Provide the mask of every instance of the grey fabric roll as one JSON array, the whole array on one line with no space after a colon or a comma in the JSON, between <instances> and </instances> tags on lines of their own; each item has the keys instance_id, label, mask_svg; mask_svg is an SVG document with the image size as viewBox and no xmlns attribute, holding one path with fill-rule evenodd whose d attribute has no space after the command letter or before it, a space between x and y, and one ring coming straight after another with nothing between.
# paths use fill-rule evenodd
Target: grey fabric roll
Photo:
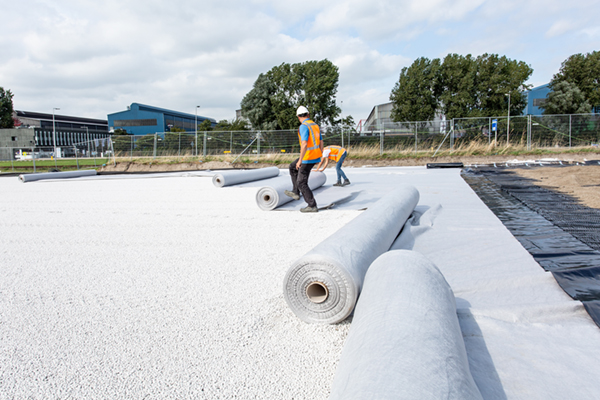
<instances>
[{"instance_id":1,"label":"grey fabric roll","mask_svg":"<svg viewBox=\"0 0 600 400\"><path fill-rule=\"evenodd\" d=\"M24 174L19 175L18 178L23 183L41 180L55 179L74 178L79 177L96 175L97 174L96 170L79 170L75 171L55 172Z\"/></svg>"},{"instance_id":2,"label":"grey fabric roll","mask_svg":"<svg viewBox=\"0 0 600 400\"><path fill-rule=\"evenodd\" d=\"M292 190L292 185L290 176L281 176L281 177L273 181L270 186L266 186L259 189L256 195L256 200L257 204L262 210L269 211L289 202L293 199L284 194L284 190ZM326 181L326 175L322 172L312 171L309 176L308 184L312 191L324 185Z\"/></svg>"},{"instance_id":3,"label":"grey fabric roll","mask_svg":"<svg viewBox=\"0 0 600 400\"><path fill-rule=\"evenodd\" d=\"M214 174L212 182L217 187L221 187L234 185L242 183L275 177L279 175L279 168L275 167L268 167L259 169L239 170L224 171Z\"/></svg>"},{"instance_id":4,"label":"grey fabric roll","mask_svg":"<svg viewBox=\"0 0 600 400\"><path fill-rule=\"evenodd\" d=\"M388 250L418 202L419 196L417 189L412 186L402 186L395 189L380 199L365 211L318 245L294 263L287 272L284 281L284 296L290 308L303 321L311 323L337 323L348 317L354 308L368 267L377 257Z\"/></svg>"},{"instance_id":5,"label":"grey fabric roll","mask_svg":"<svg viewBox=\"0 0 600 400\"><path fill-rule=\"evenodd\" d=\"M385 253L372 263L366 275L362 292L355 311L352 323L331 388L330 400L375 399L411 399L430 400L447 399L465 400L482 398L470 372L466 351L456 312L455 298L450 287L436 266L419 253L406 250L396 250Z\"/></svg>"}]
</instances>

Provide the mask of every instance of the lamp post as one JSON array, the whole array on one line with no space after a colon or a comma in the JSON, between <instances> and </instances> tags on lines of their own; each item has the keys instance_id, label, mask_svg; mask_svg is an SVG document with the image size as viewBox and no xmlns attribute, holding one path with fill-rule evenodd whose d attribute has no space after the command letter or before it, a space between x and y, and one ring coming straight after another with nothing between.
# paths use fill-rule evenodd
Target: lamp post
<instances>
[{"instance_id":1,"label":"lamp post","mask_svg":"<svg viewBox=\"0 0 600 400\"><path fill-rule=\"evenodd\" d=\"M197 136L198 132L197 115L197 111L201 106L197 105L199 106L196 106L195 111L196 116L195 119L195 151L197 157L198 155L198 151L197 146L198 138Z\"/></svg>"},{"instance_id":2,"label":"lamp post","mask_svg":"<svg viewBox=\"0 0 600 400\"><path fill-rule=\"evenodd\" d=\"M510 93L505 94L508 96L508 111L507 128L507 147L509 144L509 137L510 119Z\"/></svg>"},{"instance_id":3,"label":"lamp post","mask_svg":"<svg viewBox=\"0 0 600 400\"><path fill-rule=\"evenodd\" d=\"M54 158L58 157L57 156L56 151L56 141L55 122L55 110L60 110L60 108L53 108L53 142L54 154Z\"/></svg>"}]
</instances>

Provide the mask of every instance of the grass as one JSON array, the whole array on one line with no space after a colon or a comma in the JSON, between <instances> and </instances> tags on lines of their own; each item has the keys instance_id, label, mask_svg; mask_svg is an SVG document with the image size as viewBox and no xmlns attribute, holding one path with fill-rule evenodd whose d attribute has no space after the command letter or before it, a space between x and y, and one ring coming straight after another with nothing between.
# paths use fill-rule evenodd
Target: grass
<instances>
[{"instance_id":1,"label":"grass","mask_svg":"<svg viewBox=\"0 0 600 400\"><path fill-rule=\"evenodd\" d=\"M475 141L463 142L457 140L453 149L446 148L436 152L436 147L422 148L415 151L414 147L396 146L384 149L383 154L379 145L359 145L347 147L349 151L349 157L358 160L416 160L429 161L434 159L448 157L452 158L498 156L524 156L551 157L561 154L577 154L586 153L600 155L600 149L596 146L558 147L545 147L533 145L529 151L525 143L507 144L503 143L496 146L486 141ZM255 155L244 155L239 157L235 154L225 154L202 156L196 156L191 154L162 156L155 158L151 156L133 156L127 155L117 156L116 160L110 159L92 159L82 159L36 160L36 172L46 172L53 169L65 171L86 168L100 168L103 164L120 163L129 163L145 165L164 165L185 164L196 165L213 161L231 164L235 161L235 165L269 164L274 165L288 164L299 156L298 154L284 153L264 153L259 156ZM33 160L24 161L0 161L0 173L23 172L33 172Z\"/></svg>"}]
</instances>

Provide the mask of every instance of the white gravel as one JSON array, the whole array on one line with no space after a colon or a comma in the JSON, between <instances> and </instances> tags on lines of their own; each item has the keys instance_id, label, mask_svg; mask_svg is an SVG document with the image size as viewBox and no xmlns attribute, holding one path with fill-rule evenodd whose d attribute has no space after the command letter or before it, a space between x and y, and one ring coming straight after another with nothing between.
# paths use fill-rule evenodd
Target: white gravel
<instances>
[{"instance_id":1,"label":"white gravel","mask_svg":"<svg viewBox=\"0 0 600 400\"><path fill-rule=\"evenodd\" d=\"M283 211L263 212L255 204L256 188L215 188L208 177L175 177L160 179L126 179L49 181L24 184L13 177L0 179L0 398L5 399L142 399L202 398L211 399L326 399L349 326L348 322L332 326L312 325L300 321L286 306L282 292L283 278L291 263L357 215L361 211L328 211L314 215Z\"/></svg>"}]
</instances>

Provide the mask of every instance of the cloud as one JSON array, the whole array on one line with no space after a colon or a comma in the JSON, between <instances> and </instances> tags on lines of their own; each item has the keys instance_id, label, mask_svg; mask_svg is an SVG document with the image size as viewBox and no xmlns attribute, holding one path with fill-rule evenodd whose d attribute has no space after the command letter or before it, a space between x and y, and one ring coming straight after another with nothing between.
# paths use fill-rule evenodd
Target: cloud
<instances>
[{"instance_id":1,"label":"cloud","mask_svg":"<svg viewBox=\"0 0 600 400\"><path fill-rule=\"evenodd\" d=\"M535 77L540 81L550 79L555 58L597 49L599 32L592 11L600 0L586 0L575 5L556 0L506 1L500 3L489 0L357 0L305 1L301 4L274 0L207 0L200 3L190 0L108 0L101 2L74 0L34 0L26 2L3 2L3 33L0 37L0 85L14 92L15 109L45 112L59 106L64 114L106 118L106 114L122 110L133 101L194 113L196 105L201 105L202 114L218 119L232 119L243 97L251 88L258 75L284 62L293 63L327 58L340 68L338 101L344 101L344 115L352 114L356 120L366 117L373 106L387 101L401 69L420 56L443 57L450 51L465 54L498 53L528 62L550 77ZM577 45L562 41L572 33L579 33ZM578 21L575 29L570 21Z\"/></svg>"}]
</instances>

